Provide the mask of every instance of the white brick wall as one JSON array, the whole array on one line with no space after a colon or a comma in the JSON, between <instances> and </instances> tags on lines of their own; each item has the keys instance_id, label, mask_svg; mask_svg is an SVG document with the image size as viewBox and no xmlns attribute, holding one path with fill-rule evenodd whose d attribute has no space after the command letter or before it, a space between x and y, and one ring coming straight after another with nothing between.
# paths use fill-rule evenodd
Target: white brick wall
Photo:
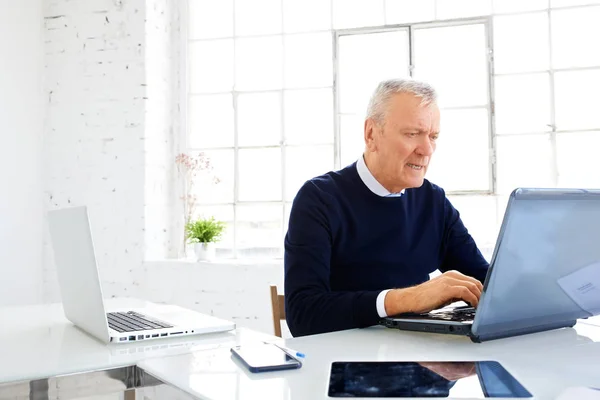
<instances>
[{"instance_id":1,"label":"white brick wall","mask_svg":"<svg viewBox=\"0 0 600 400\"><path fill-rule=\"evenodd\" d=\"M46 209L88 204L101 277L105 296L138 296L152 301L177 304L235 321L239 325L272 333L272 324L268 285L274 283L282 287L283 269L281 261L261 265L217 264L201 264L186 262L142 262L176 256L182 241L181 187L176 184L174 157L180 151L179 134L180 42L178 0L45 0L45 84L48 115L45 125L44 183ZM51 249L46 232L44 272L44 302L60 301Z\"/></svg>"},{"instance_id":2,"label":"white brick wall","mask_svg":"<svg viewBox=\"0 0 600 400\"><path fill-rule=\"evenodd\" d=\"M98 260L106 296L131 294L135 286L133 271L141 267L143 258L145 150L145 102L146 92L145 61L145 0L88 0L84 1L46 0L44 9L45 29L45 86L47 102L47 119L45 123L44 166L44 195L47 209L73 205L88 205ZM45 301L59 301L54 268L47 234L45 244L43 297Z\"/></svg>"},{"instance_id":3,"label":"white brick wall","mask_svg":"<svg viewBox=\"0 0 600 400\"><path fill-rule=\"evenodd\" d=\"M208 314L234 321L237 325L273 334L271 303L269 289L269 284L276 284L280 294L283 290L283 277L284 273L282 260L270 260L260 263L226 262L200 263L185 261L146 262L138 278L144 298L154 302L175 304ZM284 332L288 332L283 322Z\"/></svg>"}]
</instances>

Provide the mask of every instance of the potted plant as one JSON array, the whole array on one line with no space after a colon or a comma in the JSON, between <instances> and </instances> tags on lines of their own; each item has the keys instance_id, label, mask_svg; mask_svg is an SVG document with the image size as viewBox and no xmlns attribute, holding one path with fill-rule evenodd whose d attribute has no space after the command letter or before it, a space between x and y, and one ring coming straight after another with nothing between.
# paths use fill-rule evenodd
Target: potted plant
<instances>
[{"instance_id":1,"label":"potted plant","mask_svg":"<svg viewBox=\"0 0 600 400\"><path fill-rule=\"evenodd\" d=\"M186 223L186 236L188 243L194 244L194 250L197 261L210 261L214 259L216 251L215 246L215 242L219 240L225 228L224 222L216 221L213 216L209 218L202 218Z\"/></svg>"}]
</instances>

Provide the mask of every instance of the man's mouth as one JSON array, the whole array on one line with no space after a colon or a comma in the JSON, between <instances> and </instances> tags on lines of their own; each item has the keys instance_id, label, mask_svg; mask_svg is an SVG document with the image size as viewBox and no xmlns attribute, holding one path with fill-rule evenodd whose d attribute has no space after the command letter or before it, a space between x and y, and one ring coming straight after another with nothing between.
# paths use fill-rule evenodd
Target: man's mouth
<instances>
[{"instance_id":1,"label":"man's mouth","mask_svg":"<svg viewBox=\"0 0 600 400\"><path fill-rule=\"evenodd\" d=\"M424 166L422 165L420 165L408 163L407 165L411 168L415 170L419 170L423 169Z\"/></svg>"}]
</instances>

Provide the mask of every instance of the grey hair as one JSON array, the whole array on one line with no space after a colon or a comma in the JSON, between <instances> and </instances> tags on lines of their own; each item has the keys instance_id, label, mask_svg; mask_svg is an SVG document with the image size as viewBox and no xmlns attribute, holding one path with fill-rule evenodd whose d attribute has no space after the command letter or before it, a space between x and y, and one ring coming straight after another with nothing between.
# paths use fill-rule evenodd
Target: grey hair
<instances>
[{"instance_id":1,"label":"grey hair","mask_svg":"<svg viewBox=\"0 0 600 400\"><path fill-rule=\"evenodd\" d=\"M435 90L432 86L425 82L409 79L393 79L382 81L376 88L369 102L366 118L371 118L381 124L385 121L386 106L390 99L394 94L409 93L422 99L421 105L428 105L437 102L437 94Z\"/></svg>"}]
</instances>

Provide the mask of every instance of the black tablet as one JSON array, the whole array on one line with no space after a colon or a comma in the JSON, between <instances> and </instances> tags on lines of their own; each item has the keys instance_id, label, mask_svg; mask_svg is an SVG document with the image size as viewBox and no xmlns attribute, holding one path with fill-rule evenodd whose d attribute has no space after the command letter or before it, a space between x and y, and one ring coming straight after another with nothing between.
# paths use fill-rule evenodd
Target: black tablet
<instances>
[{"instance_id":1,"label":"black tablet","mask_svg":"<svg viewBox=\"0 0 600 400\"><path fill-rule=\"evenodd\" d=\"M400 397L442 397L465 398L490 398L494 397L513 398L533 397L504 367L494 361L459 362L395 362L332 362L328 393L330 397L370 397L375 398Z\"/></svg>"}]
</instances>

